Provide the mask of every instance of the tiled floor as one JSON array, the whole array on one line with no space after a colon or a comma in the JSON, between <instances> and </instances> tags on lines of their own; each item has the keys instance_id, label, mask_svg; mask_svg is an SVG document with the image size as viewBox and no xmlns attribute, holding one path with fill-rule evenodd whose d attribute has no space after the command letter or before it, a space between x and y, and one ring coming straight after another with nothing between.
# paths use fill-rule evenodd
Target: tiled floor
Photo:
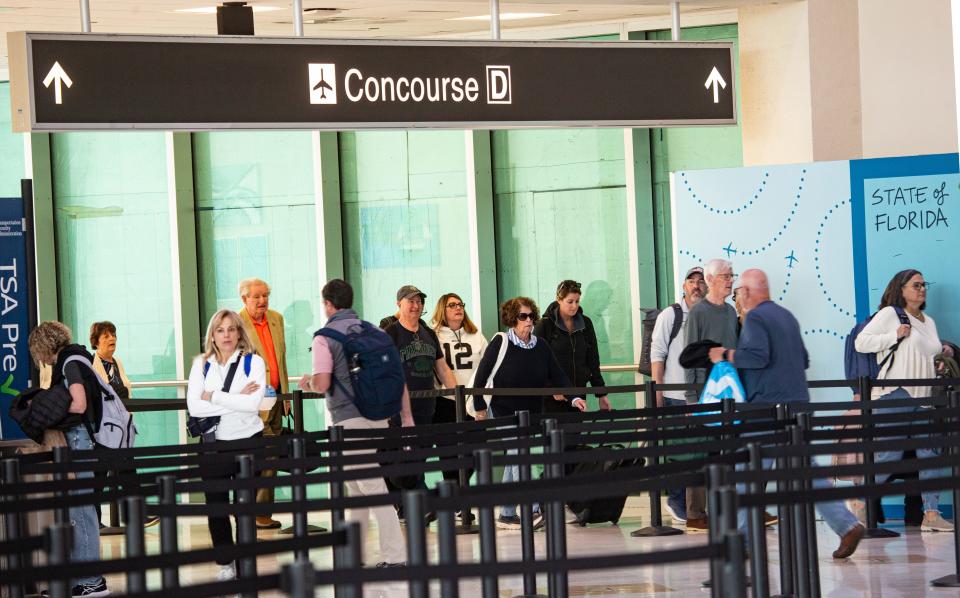
<instances>
[{"instance_id":1,"label":"tiled floor","mask_svg":"<svg viewBox=\"0 0 960 598\"><path fill-rule=\"evenodd\" d=\"M928 581L954 572L953 534L925 534L894 525L890 528L904 533L900 538L864 541L852 559L835 562L830 556L839 541L823 523L818 525L822 596L835 598L878 597L960 596L960 589L932 588ZM602 570L570 574L570 596L709 596L708 591L701 589L700 582L708 577L706 562L628 570ZM629 508L619 526L601 525L584 528L568 525L568 551L571 556L595 556L607 553L640 552L702 544L706 540L705 534L639 539L629 535L648 519L645 509ZM204 519L192 519L181 526L180 546L184 549L207 547L209 540ZM498 552L502 560L519 559L519 532L498 531ZM372 585L364 589L366 598L399 598L408 596L405 583ZM458 537L459 557L464 563L479 559L478 535ZM181 578L184 585L213 579L215 565L183 568ZM776 528L767 535L770 548L770 573L772 594L779 588ZM281 564L291 561L292 555L259 558L258 569L261 573L275 572ZM501 578L500 596L509 597L521 593L522 585L519 578ZM104 558L122 555L122 537L114 536L103 539ZM480 580L464 580L461 584L461 596L468 598L480 596ZM318 567L330 567L330 550L316 550L310 556ZM147 529L148 552L159 551L158 528ZM124 586L123 576L109 576L111 590L121 591ZM375 529L372 525L365 550L376 553ZM148 574L148 587L159 588L159 572ZM536 533L537 554L543 554L545 535ZM318 589L317 596L333 596L332 589ZM435 545L436 535L432 530L428 535L431 552ZM541 577L537 588L546 595L546 579ZM276 532L260 532L262 538L272 537ZM433 587L430 595L439 596L439 587ZM323 519L311 522L323 524Z\"/></svg>"}]
</instances>

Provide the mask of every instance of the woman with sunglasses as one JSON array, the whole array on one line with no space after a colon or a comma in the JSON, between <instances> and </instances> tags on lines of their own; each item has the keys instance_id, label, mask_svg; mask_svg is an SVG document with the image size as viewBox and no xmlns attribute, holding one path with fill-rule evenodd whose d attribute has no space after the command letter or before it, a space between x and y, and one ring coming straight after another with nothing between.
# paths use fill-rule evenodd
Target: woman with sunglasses
<instances>
[{"instance_id":1,"label":"woman with sunglasses","mask_svg":"<svg viewBox=\"0 0 960 598\"><path fill-rule=\"evenodd\" d=\"M592 386L603 387L605 383L601 372L597 338L593 324L580 307L581 291L581 284L572 280L563 280L556 289L556 299L545 310L543 318L539 320L534 328L534 334L548 343L564 371L574 387ZM549 398L544 400L543 413L553 413L574 410L565 400L559 401ZM600 410L610 410L611 406L606 394L597 396Z\"/></svg>"},{"instance_id":2,"label":"woman with sunglasses","mask_svg":"<svg viewBox=\"0 0 960 598\"><path fill-rule=\"evenodd\" d=\"M539 310L531 298L517 297L504 302L500 308L501 323L509 329L506 333L499 333L491 340L477 369L474 381L474 387L485 387L492 377L492 388L533 388L568 387L572 384L547 343L541 342L533 332L534 326L539 317ZM541 412L544 399L568 401L570 405L580 411L587 409L583 398L571 396L555 395L551 397L529 396L495 395L492 399L487 414L487 404L482 396L473 396L477 419L483 420L487 417L511 417L518 411ZM520 522L515 505L503 505L496 525L503 529L520 529ZM506 466L504 470L502 482L506 483L519 480L519 466ZM535 504L534 527L539 529L544 523ZM497 371L493 371L505 342L505 352ZM507 454L517 453L514 449Z\"/></svg>"},{"instance_id":3,"label":"woman with sunglasses","mask_svg":"<svg viewBox=\"0 0 960 598\"><path fill-rule=\"evenodd\" d=\"M854 340L856 351L863 353L876 353L876 359L882 366L876 379L931 379L937 376L933 357L944 351L944 345L940 340L933 317L925 313L928 283L924 280L922 273L914 269L908 269L897 273L888 284L881 298L879 310ZM939 492L926 492L922 494L924 515L920 531L953 531L953 524L943 518L939 511ZM894 388L877 383L871 395L874 400L881 400L929 397L932 389L926 386L902 386ZM875 462L879 463L903 459L903 451L876 453ZM903 407L902 408L876 409L876 413L894 413L911 412L919 408ZM931 469L919 471L920 479L936 477L942 472ZM936 457L932 449L916 449L917 458ZM879 474L877 481L882 484L888 476Z\"/></svg>"},{"instance_id":4,"label":"woman with sunglasses","mask_svg":"<svg viewBox=\"0 0 960 598\"><path fill-rule=\"evenodd\" d=\"M433 328L439 340L448 366L453 373L458 385L468 386L473 375L482 358L488 343L466 312L465 305L461 297L455 293L448 293L441 296L436 305L432 319ZM452 396L437 402L433 423L448 423L456 421L455 401Z\"/></svg>"}]
</instances>

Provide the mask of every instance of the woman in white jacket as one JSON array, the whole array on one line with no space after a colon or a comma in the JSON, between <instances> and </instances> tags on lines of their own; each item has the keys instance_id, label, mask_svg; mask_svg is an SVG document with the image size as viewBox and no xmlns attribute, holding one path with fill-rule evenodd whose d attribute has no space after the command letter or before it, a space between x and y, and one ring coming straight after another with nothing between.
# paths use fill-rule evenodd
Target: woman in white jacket
<instances>
[{"instance_id":1,"label":"woman in white jacket","mask_svg":"<svg viewBox=\"0 0 960 598\"><path fill-rule=\"evenodd\" d=\"M194 359L189 378L187 393L187 403L190 416L199 418L220 417L214 433L217 443L229 452L231 441L262 436L263 425L258 412L270 409L275 398L265 398L266 370L264 360L257 355L240 318L235 312L224 309L214 314L208 325L203 353ZM234 541L231 523L228 516L211 517L207 520L214 548L233 545ZM219 565L218 580L228 580L235 578L235 565L231 559L216 559ZM206 504L228 503L229 491L205 492Z\"/></svg>"},{"instance_id":2,"label":"woman in white jacket","mask_svg":"<svg viewBox=\"0 0 960 598\"><path fill-rule=\"evenodd\" d=\"M897 273L888 284L880 302L880 308L855 339L855 349L862 353L876 353L877 362L883 364L877 379L931 379L936 377L934 356L944 351L944 346L939 337L934 319L923 311L926 307L927 284L919 270L909 269ZM939 511L939 492L922 492L924 515L921 531L953 531L953 524L943 519ZM878 383L874 387L872 394L874 400L930 397L930 386L885 387ZM903 451L876 453L875 461L879 463L902 459ZM915 408L876 409L875 413L913 412ZM919 472L920 479L936 477L940 472L928 468ZM917 457L924 458L936 456L932 449L916 449ZM887 475L876 476L878 482L885 482Z\"/></svg>"}]
</instances>

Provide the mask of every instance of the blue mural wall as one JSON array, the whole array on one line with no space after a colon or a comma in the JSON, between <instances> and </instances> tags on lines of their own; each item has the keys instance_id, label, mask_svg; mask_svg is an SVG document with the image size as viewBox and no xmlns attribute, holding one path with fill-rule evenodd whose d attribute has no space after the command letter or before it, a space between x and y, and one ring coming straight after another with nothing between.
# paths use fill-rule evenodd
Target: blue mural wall
<instances>
[{"instance_id":1,"label":"blue mural wall","mask_svg":"<svg viewBox=\"0 0 960 598\"><path fill-rule=\"evenodd\" d=\"M681 272L719 256L732 260L735 272L761 267L769 276L772 298L792 311L799 320L811 361L808 380L843 378L843 341L853 326L875 310L885 285L894 273L908 267L920 269L931 284L926 310L933 316L943 339L960 340L960 318L951 308L950 297L960 296L960 284L950 275L960 246L960 235L951 232L951 226L960 226L960 179L957 154L679 172L672 174L675 281L679 290ZM846 400L850 393L842 389L816 390L813 400Z\"/></svg>"}]
</instances>

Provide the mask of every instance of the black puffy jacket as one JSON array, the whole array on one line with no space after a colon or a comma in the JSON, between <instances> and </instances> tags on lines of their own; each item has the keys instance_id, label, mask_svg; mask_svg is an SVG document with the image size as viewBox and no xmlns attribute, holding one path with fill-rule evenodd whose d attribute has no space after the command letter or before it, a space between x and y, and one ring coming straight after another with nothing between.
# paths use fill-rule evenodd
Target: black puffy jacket
<instances>
[{"instance_id":1,"label":"black puffy jacket","mask_svg":"<svg viewBox=\"0 0 960 598\"><path fill-rule=\"evenodd\" d=\"M589 386L604 386L605 382L600 371L600 363L597 340L593 324L589 318L584 315L581 307L574 317L574 328L572 332L567 330L559 313L559 305L555 300L547 308L532 332L542 341L548 342L558 361L574 387ZM568 411L573 408L567 403L547 400L544 404L544 412Z\"/></svg>"}]
</instances>

